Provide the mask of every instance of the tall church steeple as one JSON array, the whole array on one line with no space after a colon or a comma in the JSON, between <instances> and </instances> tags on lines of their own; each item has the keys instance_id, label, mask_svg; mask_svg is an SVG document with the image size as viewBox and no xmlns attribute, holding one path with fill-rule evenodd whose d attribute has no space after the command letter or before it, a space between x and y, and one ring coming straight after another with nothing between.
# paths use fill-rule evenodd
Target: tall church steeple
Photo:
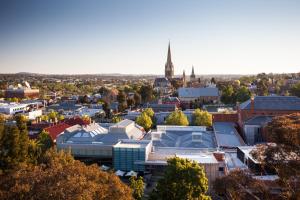
<instances>
[{"instance_id":1,"label":"tall church steeple","mask_svg":"<svg viewBox=\"0 0 300 200\"><path fill-rule=\"evenodd\" d=\"M192 66L192 72L190 78L191 81L194 81L196 77L194 71L194 66Z\"/></svg>"},{"instance_id":2,"label":"tall church steeple","mask_svg":"<svg viewBox=\"0 0 300 200\"><path fill-rule=\"evenodd\" d=\"M174 68L171 58L171 54L170 43L169 41L168 50L167 61L165 65L165 77L169 79L172 79L174 75Z\"/></svg>"},{"instance_id":3,"label":"tall church steeple","mask_svg":"<svg viewBox=\"0 0 300 200\"><path fill-rule=\"evenodd\" d=\"M182 82L184 88L186 85L186 79L185 70L183 70L183 73Z\"/></svg>"}]
</instances>

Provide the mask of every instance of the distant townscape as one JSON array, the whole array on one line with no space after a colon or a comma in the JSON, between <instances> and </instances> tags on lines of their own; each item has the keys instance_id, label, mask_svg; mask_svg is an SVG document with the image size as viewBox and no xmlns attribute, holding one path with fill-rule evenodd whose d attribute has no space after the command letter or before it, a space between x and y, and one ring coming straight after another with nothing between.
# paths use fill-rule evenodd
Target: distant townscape
<instances>
[{"instance_id":1,"label":"distant townscape","mask_svg":"<svg viewBox=\"0 0 300 200\"><path fill-rule=\"evenodd\" d=\"M170 42L164 70L165 76L145 75L50 75L24 73L0 75L0 114L0 199L161 199L190 199L300 199L300 73L286 74L231 75L201 76L201 66L189 66L180 75L174 76L175 65L172 60Z\"/></svg>"}]
</instances>

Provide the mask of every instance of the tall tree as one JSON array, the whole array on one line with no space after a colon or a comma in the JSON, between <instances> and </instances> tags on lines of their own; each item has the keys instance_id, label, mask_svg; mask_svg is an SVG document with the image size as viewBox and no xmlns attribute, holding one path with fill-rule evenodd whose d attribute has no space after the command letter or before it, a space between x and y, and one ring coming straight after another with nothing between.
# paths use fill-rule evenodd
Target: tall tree
<instances>
[{"instance_id":1,"label":"tall tree","mask_svg":"<svg viewBox=\"0 0 300 200\"><path fill-rule=\"evenodd\" d=\"M181 111L179 110L172 112L167 118L165 122L168 125L178 125L185 126L189 125L189 122L186 115Z\"/></svg>"},{"instance_id":2,"label":"tall tree","mask_svg":"<svg viewBox=\"0 0 300 200\"><path fill-rule=\"evenodd\" d=\"M192 124L196 126L212 126L212 115L206 111L203 111L199 109L196 109L192 116Z\"/></svg>"},{"instance_id":3,"label":"tall tree","mask_svg":"<svg viewBox=\"0 0 300 200\"><path fill-rule=\"evenodd\" d=\"M142 112L140 116L137 117L136 122L136 123L144 128L144 130L148 132L151 129L152 125L152 121L151 117L150 117L144 112Z\"/></svg>"},{"instance_id":4,"label":"tall tree","mask_svg":"<svg viewBox=\"0 0 300 200\"><path fill-rule=\"evenodd\" d=\"M235 102L234 91L233 87L230 85L228 86L227 86L222 90L221 101L225 104L231 104Z\"/></svg>"},{"instance_id":5,"label":"tall tree","mask_svg":"<svg viewBox=\"0 0 300 200\"><path fill-rule=\"evenodd\" d=\"M39 135L37 141L40 146L42 153L46 152L49 149L54 145L53 141L51 137L46 131L42 131Z\"/></svg>"},{"instance_id":6,"label":"tall tree","mask_svg":"<svg viewBox=\"0 0 300 200\"><path fill-rule=\"evenodd\" d=\"M243 86L239 88L236 93L236 101L240 102L244 102L248 100L249 98L250 100L251 94L251 93L247 87Z\"/></svg>"},{"instance_id":7,"label":"tall tree","mask_svg":"<svg viewBox=\"0 0 300 200\"><path fill-rule=\"evenodd\" d=\"M208 180L205 175L204 168L197 163L193 161L187 159L183 159L176 157L168 159L167 163L168 163L162 179L159 180L156 188L151 195L151 199L163 200L164 199L181 200L185 199L186 200L206 200L211 199L206 193L208 189Z\"/></svg>"},{"instance_id":8,"label":"tall tree","mask_svg":"<svg viewBox=\"0 0 300 200\"><path fill-rule=\"evenodd\" d=\"M144 192L144 185L143 178L140 176L137 178L133 176L130 179L130 186L133 191L133 196L135 200L141 200L143 196Z\"/></svg>"},{"instance_id":9,"label":"tall tree","mask_svg":"<svg viewBox=\"0 0 300 200\"><path fill-rule=\"evenodd\" d=\"M137 93L134 93L134 99L136 108L137 107L141 104L141 95Z\"/></svg>"},{"instance_id":10,"label":"tall tree","mask_svg":"<svg viewBox=\"0 0 300 200\"><path fill-rule=\"evenodd\" d=\"M291 88L291 89L290 93L295 96L300 97L300 82L296 84Z\"/></svg>"},{"instance_id":11,"label":"tall tree","mask_svg":"<svg viewBox=\"0 0 300 200\"><path fill-rule=\"evenodd\" d=\"M153 96L153 87L150 85L142 85L140 89L140 93L142 101L145 103L150 102L152 100Z\"/></svg>"}]
</instances>

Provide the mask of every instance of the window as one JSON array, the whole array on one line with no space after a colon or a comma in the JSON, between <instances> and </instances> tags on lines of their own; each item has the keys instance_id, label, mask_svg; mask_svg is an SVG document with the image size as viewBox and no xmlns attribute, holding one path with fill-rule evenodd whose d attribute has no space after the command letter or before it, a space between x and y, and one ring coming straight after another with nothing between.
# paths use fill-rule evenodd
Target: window
<instances>
[{"instance_id":1,"label":"window","mask_svg":"<svg viewBox=\"0 0 300 200\"><path fill-rule=\"evenodd\" d=\"M222 172L224 171L224 167L219 167L219 171Z\"/></svg>"}]
</instances>

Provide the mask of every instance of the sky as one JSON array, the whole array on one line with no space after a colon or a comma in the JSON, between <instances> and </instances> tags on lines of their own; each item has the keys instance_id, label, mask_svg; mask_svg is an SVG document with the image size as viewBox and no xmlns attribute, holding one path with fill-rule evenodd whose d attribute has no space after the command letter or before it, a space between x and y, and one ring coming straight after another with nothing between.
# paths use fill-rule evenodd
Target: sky
<instances>
[{"instance_id":1,"label":"sky","mask_svg":"<svg viewBox=\"0 0 300 200\"><path fill-rule=\"evenodd\" d=\"M193 65L197 75L206 74L252 74L264 72L269 73L287 73L300 72L300 0L294 0L235 0L150 0L63 0L0 0L0 73L32 72L37 73L64 74L98 74L111 73L134 74L164 74L164 66L167 59L167 48L170 40L175 74L179 75L185 70L186 74L190 74Z\"/></svg>"}]
</instances>

